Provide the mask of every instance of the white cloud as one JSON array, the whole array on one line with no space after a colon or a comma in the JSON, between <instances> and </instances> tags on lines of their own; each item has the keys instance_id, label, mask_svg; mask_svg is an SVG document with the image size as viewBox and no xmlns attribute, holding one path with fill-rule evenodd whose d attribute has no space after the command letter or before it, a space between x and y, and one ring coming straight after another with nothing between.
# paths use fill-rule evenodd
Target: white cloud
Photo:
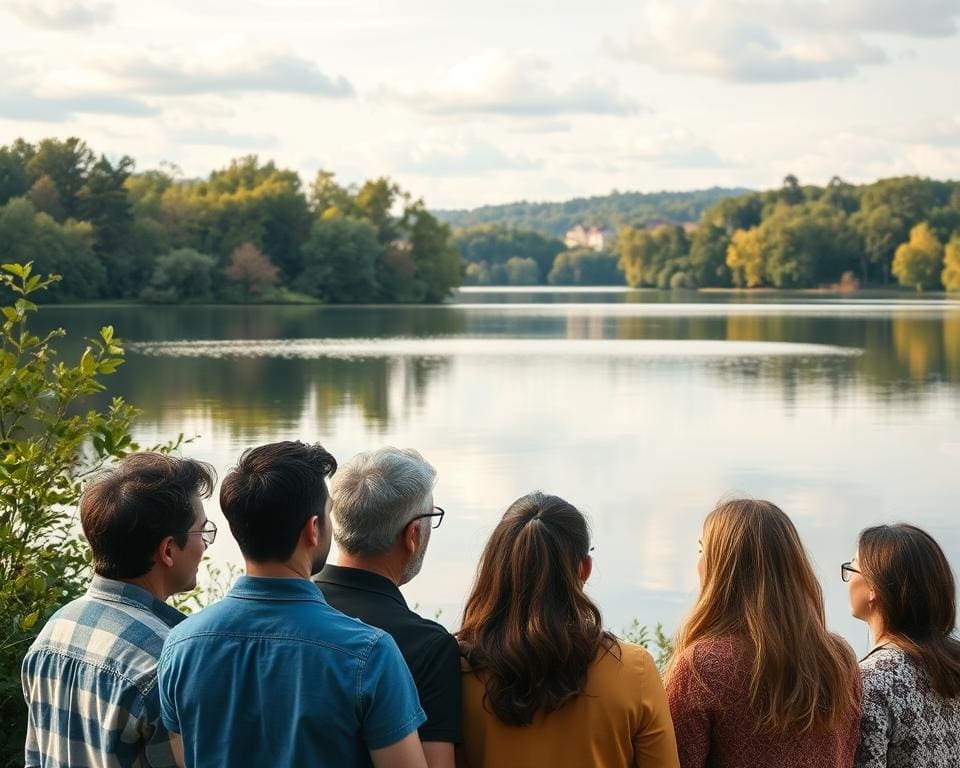
<instances>
[{"instance_id":1,"label":"white cloud","mask_svg":"<svg viewBox=\"0 0 960 768\"><path fill-rule=\"evenodd\" d=\"M402 172L420 175L442 177L465 176L479 176L501 171L530 171L540 169L542 163L522 155L508 154L496 146L472 134L459 132L449 136L439 131L430 131L418 142L393 145L389 152L393 157L393 164Z\"/></svg>"},{"instance_id":2,"label":"white cloud","mask_svg":"<svg viewBox=\"0 0 960 768\"><path fill-rule=\"evenodd\" d=\"M750 12L763 14L769 22L800 29L831 31L841 30L851 34L880 33L916 37L941 37L957 34L960 15L960 0L858 0L783 0L762 6L755 2L748 6Z\"/></svg>"},{"instance_id":3,"label":"white cloud","mask_svg":"<svg viewBox=\"0 0 960 768\"><path fill-rule=\"evenodd\" d=\"M314 61L286 52L261 50L235 50L215 57L197 58L182 58L171 50L162 55L133 55L119 62L108 63L105 67L119 82L125 90L144 94L174 96L205 94L266 93L288 93L330 98L352 97L355 89L344 76L330 76L321 71Z\"/></svg>"},{"instance_id":4,"label":"white cloud","mask_svg":"<svg viewBox=\"0 0 960 768\"><path fill-rule=\"evenodd\" d=\"M735 82L792 82L853 76L863 66L880 64L887 61L886 53L877 46L866 42L855 34L831 31L801 34L780 30L785 25L774 20L769 4L757 9L748 3L719 0L699 0L686 5L655 0L648 6L645 22L630 38L624 50L629 57L662 71L698 75Z\"/></svg>"},{"instance_id":5,"label":"white cloud","mask_svg":"<svg viewBox=\"0 0 960 768\"><path fill-rule=\"evenodd\" d=\"M81 2L77 0L16 0L6 4L9 10L25 24L41 28L61 31L74 30L98 25L110 21L115 13L114 3L104 2Z\"/></svg>"},{"instance_id":6,"label":"white cloud","mask_svg":"<svg viewBox=\"0 0 960 768\"><path fill-rule=\"evenodd\" d=\"M952 116L927 122L912 122L893 132L893 138L910 144L924 144L941 147L960 147L960 113Z\"/></svg>"},{"instance_id":7,"label":"white cloud","mask_svg":"<svg viewBox=\"0 0 960 768\"><path fill-rule=\"evenodd\" d=\"M97 114L136 117L150 116L158 113L156 108L140 99L122 94L102 92L83 87L67 90L52 90L37 82L38 78L17 62L0 59L0 70L3 74L0 80L0 119L12 121L17 120L32 122L64 122L80 114Z\"/></svg>"},{"instance_id":8,"label":"white cloud","mask_svg":"<svg viewBox=\"0 0 960 768\"><path fill-rule=\"evenodd\" d=\"M642 109L639 104L619 93L615 83L608 79L585 77L565 87L556 87L548 79L550 67L545 61L528 52L492 51L467 59L452 67L436 86L425 87L407 82L381 89L380 97L401 102L413 109L437 115L496 114L514 117L540 118L577 114L621 115L634 113Z\"/></svg>"},{"instance_id":9,"label":"white cloud","mask_svg":"<svg viewBox=\"0 0 960 768\"><path fill-rule=\"evenodd\" d=\"M258 152L276 147L278 144L277 137L267 134L237 133L207 125L180 128L172 132L171 137L174 142L193 145L225 147L239 149L253 150Z\"/></svg>"}]
</instances>

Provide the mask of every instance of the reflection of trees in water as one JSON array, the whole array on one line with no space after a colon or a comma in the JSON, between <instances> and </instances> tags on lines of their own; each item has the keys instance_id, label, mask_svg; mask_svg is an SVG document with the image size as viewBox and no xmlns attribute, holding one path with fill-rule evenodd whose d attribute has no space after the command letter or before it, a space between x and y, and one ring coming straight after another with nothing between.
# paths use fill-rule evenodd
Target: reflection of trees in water
<instances>
[{"instance_id":1,"label":"reflection of trees in water","mask_svg":"<svg viewBox=\"0 0 960 768\"><path fill-rule=\"evenodd\" d=\"M448 366L449 360L370 359L200 358L171 358L131 355L129 362L117 375L117 391L144 409L144 420L160 422L192 416L205 417L225 426L237 437L251 436L272 429L291 429L311 416L321 432L329 427L337 414L346 408L355 408L369 425L385 429L390 425L391 388L401 387L401 403L405 408L423 405L428 385Z\"/></svg>"},{"instance_id":2,"label":"reflection of trees in water","mask_svg":"<svg viewBox=\"0 0 960 768\"><path fill-rule=\"evenodd\" d=\"M779 357L722 361L710 364L723 374L749 378L766 377L782 383L788 394L804 383L826 384L838 391L860 379L883 395L913 394L933 382L960 383L960 310L946 308L942 314L896 313L873 317L824 317L813 315L764 315L734 314L722 317L618 317L609 336L624 339L690 339L811 343L862 349L864 353L856 358L803 358Z\"/></svg>"}]
</instances>

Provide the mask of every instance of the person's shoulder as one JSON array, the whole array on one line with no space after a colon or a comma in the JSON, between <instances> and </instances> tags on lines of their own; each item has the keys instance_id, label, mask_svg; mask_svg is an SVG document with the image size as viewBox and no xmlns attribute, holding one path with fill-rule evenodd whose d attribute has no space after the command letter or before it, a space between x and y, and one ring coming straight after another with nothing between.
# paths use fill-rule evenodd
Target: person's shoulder
<instances>
[{"instance_id":1,"label":"person's shoulder","mask_svg":"<svg viewBox=\"0 0 960 768\"><path fill-rule=\"evenodd\" d=\"M695 669L698 676L702 679L726 680L740 678L741 669L750 650L746 640L732 635L723 635L714 637L700 638L681 654L680 661Z\"/></svg>"},{"instance_id":2,"label":"person's shoulder","mask_svg":"<svg viewBox=\"0 0 960 768\"><path fill-rule=\"evenodd\" d=\"M599 670L610 669L618 675L627 675L633 680L635 684L640 685L655 677L659 680L659 674L654 659L648 650L642 645L621 641L609 642L599 653L596 664Z\"/></svg>"},{"instance_id":3,"label":"person's shoulder","mask_svg":"<svg viewBox=\"0 0 960 768\"><path fill-rule=\"evenodd\" d=\"M865 687L871 688L886 687L891 680L903 677L913 672L913 665L908 655L899 648L888 646L875 649L859 662L860 669Z\"/></svg>"}]
</instances>

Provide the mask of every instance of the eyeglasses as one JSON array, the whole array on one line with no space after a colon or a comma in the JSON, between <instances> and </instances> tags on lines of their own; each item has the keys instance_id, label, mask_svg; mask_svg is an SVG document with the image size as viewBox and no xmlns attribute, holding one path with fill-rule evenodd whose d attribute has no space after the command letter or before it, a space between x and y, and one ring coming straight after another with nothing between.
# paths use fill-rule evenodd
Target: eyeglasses
<instances>
[{"instance_id":1,"label":"eyeglasses","mask_svg":"<svg viewBox=\"0 0 960 768\"><path fill-rule=\"evenodd\" d=\"M843 582L850 582L853 573L860 574L862 572L852 565L852 560L841 564L841 578Z\"/></svg>"},{"instance_id":2,"label":"eyeglasses","mask_svg":"<svg viewBox=\"0 0 960 768\"><path fill-rule=\"evenodd\" d=\"M432 509L436 511L415 516L408 522L424 518L430 518L437 517L436 521L431 523L431 528L435 529L440 527L445 513L444 509L438 506L434 506Z\"/></svg>"},{"instance_id":3,"label":"eyeglasses","mask_svg":"<svg viewBox=\"0 0 960 768\"><path fill-rule=\"evenodd\" d=\"M218 530L216 525L212 520L207 520L202 529L194 531L187 531L188 535L200 535L206 547L208 547L214 543Z\"/></svg>"}]
</instances>

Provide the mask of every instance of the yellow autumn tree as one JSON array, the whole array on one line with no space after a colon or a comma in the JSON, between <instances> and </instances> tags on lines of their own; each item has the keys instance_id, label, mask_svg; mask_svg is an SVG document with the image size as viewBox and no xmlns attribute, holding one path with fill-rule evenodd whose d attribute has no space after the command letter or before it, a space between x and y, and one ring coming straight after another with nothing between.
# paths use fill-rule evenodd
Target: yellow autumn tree
<instances>
[{"instance_id":1,"label":"yellow autumn tree","mask_svg":"<svg viewBox=\"0 0 960 768\"><path fill-rule=\"evenodd\" d=\"M945 248L941 278L944 288L949 291L960 291L960 233L956 233L952 237Z\"/></svg>"},{"instance_id":2,"label":"yellow autumn tree","mask_svg":"<svg viewBox=\"0 0 960 768\"><path fill-rule=\"evenodd\" d=\"M919 223L911 229L908 242L901 244L896 250L892 266L892 272L902 286L911 287L919 291L926 289L936 289L939 285L940 272L944 261L944 250L943 246L926 223Z\"/></svg>"},{"instance_id":3,"label":"yellow autumn tree","mask_svg":"<svg viewBox=\"0 0 960 768\"><path fill-rule=\"evenodd\" d=\"M731 271L734 284L739 287L755 287L762 284L764 276L764 259L762 238L759 227L753 227L747 230L737 230L732 237L726 253L726 264Z\"/></svg>"}]
</instances>

